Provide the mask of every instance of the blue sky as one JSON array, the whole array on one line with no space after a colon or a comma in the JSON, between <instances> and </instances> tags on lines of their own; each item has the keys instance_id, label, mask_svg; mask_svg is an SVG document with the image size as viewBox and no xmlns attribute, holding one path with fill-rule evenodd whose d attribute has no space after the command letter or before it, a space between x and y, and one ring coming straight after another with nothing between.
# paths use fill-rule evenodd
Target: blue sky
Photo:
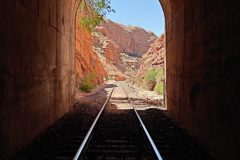
<instances>
[{"instance_id":1,"label":"blue sky","mask_svg":"<svg viewBox=\"0 0 240 160\"><path fill-rule=\"evenodd\" d=\"M111 0L111 7L117 12L115 13L111 13L107 15L107 18L111 19L111 20L125 25L129 25L138 26L150 31L154 32L155 34L159 36L160 34L164 33L165 28L164 21L164 17L163 13L159 0Z\"/></svg>"}]
</instances>

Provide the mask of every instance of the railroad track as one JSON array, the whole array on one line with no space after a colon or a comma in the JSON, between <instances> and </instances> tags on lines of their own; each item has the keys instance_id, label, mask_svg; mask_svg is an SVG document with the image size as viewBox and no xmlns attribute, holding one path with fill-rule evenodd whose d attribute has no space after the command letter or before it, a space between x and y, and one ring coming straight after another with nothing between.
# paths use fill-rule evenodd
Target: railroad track
<instances>
[{"instance_id":1,"label":"railroad track","mask_svg":"<svg viewBox=\"0 0 240 160\"><path fill-rule=\"evenodd\" d=\"M118 82L118 91L114 92L114 87L112 90L108 98L99 112L93 123L88 131L85 131L86 135L82 134L72 138L72 141L67 144L62 148L61 148L56 157L57 160L114 160L171 160L211 160L212 158L194 141L188 138L188 137L182 129L177 126L167 114L165 110L158 113L150 111L137 111L136 106L137 106L128 96L126 91L122 85ZM112 96L113 94L121 91L121 96ZM118 106L128 106L127 109L118 109Z\"/></svg>"}]
</instances>

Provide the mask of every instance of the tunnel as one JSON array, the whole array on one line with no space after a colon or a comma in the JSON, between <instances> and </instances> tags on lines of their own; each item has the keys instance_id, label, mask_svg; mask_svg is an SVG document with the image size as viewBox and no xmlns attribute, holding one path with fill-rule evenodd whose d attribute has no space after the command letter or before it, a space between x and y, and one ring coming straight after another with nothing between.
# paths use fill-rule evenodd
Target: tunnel
<instances>
[{"instance_id":1,"label":"tunnel","mask_svg":"<svg viewBox=\"0 0 240 160\"><path fill-rule=\"evenodd\" d=\"M240 2L236 0L160 0L165 16L166 22L165 26L166 32L166 82L165 104L173 117L183 124L189 133L208 146L218 159L236 160L240 158L237 150L239 143L239 115L240 78L239 63L240 57L239 42ZM0 159L5 158L14 153L29 143L49 126L71 109L74 103L75 65L75 22L77 9L81 0L0 0L0 7L0 78L1 82L0 91Z\"/></svg>"}]
</instances>

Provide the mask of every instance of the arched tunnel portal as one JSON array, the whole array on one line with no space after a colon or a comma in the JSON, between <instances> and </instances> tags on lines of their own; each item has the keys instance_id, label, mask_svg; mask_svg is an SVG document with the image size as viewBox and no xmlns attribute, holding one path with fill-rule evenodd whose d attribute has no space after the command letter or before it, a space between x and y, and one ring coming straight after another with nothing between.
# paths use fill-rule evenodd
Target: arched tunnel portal
<instances>
[{"instance_id":1,"label":"arched tunnel portal","mask_svg":"<svg viewBox=\"0 0 240 160\"><path fill-rule=\"evenodd\" d=\"M203 142L217 155L226 159L237 159L237 147L240 133L238 128L239 100L239 62L240 58L238 41L240 16L239 18L240 1L236 0L225 1L221 0L160 0L165 14L166 24L166 65L167 75L166 96L168 109L173 116L182 123L192 135L196 136ZM28 143L35 137L69 110L74 103L75 35L75 21L76 13L80 0L0 0L0 66L1 85L0 90L0 155L4 156L14 152Z\"/></svg>"}]
</instances>

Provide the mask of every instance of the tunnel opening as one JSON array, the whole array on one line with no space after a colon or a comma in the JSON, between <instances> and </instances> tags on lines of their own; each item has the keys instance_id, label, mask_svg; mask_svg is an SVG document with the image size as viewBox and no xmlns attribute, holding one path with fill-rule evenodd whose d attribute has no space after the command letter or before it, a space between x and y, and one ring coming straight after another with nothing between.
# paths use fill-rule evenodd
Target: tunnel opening
<instances>
[{"instance_id":1,"label":"tunnel opening","mask_svg":"<svg viewBox=\"0 0 240 160\"><path fill-rule=\"evenodd\" d=\"M133 3L129 4L129 8L117 8L124 3L111 2L116 13L108 14L104 16L100 23L99 23L91 6L95 6L87 1L81 1L77 11L76 20L76 74L76 98L83 92L89 92L97 86L102 83L110 80L123 81L127 83L138 92L138 97L134 96L137 99L141 99L151 104L159 105L163 108L166 108L164 97L166 91L165 76L165 53L164 16L161 6L157 0L147 5L142 2L132 11ZM154 11L143 17L141 10L144 9L151 9L152 6ZM131 15L132 12L137 12L131 18L127 18L127 14ZM94 25L95 22L99 24L92 28L89 24ZM115 14L118 16L110 16ZM118 20L122 18L122 22ZM134 19L138 19L133 23ZM143 18L137 18L137 16ZM142 27L136 26L141 25ZM120 13L125 13L124 15Z\"/></svg>"}]
</instances>

